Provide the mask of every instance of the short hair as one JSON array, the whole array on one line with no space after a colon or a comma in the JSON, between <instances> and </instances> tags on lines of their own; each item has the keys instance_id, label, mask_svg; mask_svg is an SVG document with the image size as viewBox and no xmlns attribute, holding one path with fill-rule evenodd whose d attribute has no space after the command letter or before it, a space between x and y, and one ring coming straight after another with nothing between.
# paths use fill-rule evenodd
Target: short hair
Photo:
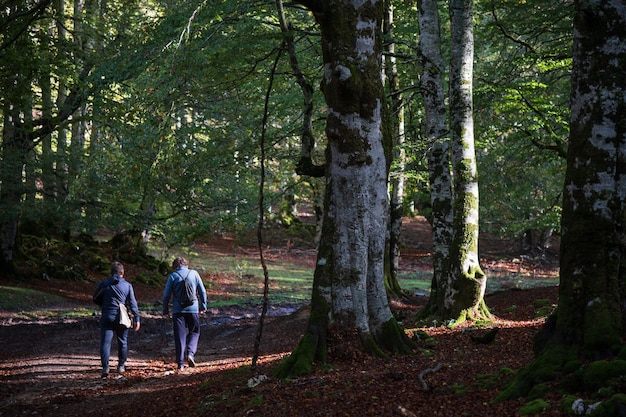
<instances>
[{"instance_id":1,"label":"short hair","mask_svg":"<svg viewBox=\"0 0 626 417\"><path fill-rule=\"evenodd\" d=\"M123 264L117 261L113 261L111 265L110 271L112 275L123 275L124 271L124 268Z\"/></svg>"},{"instance_id":2,"label":"short hair","mask_svg":"<svg viewBox=\"0 0 626 417\"><path fill-rule=\"evenodd\" d=\"M185 258L181 257L176 257L173 262L172 264L172 268L175 270L179 269L182 266L188 266L188 262Z\"/></svg>"}]
</instances>

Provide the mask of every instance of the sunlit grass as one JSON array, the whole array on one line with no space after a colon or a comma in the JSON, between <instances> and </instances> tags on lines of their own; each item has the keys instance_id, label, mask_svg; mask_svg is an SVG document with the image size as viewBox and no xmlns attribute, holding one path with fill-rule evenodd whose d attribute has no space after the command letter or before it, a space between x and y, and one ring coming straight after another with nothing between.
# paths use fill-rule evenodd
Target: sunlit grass
<instances>
[{"instance_id":1,"label":"sunlit grass","mask_svg":"<svg viewBox=\"0 0 626 417\"><path fill-rule=\"evenodd\" d=\"M257 253L222 254L209 251L193 251L188 249L176 254L184 256L190 260L190 267L199 271L203 277L209 298L209 308L217 308L225 306L240 306L245 307L258 306L263 302L264 272ZM314 270L314 263L303 259L296 262L289 261L290 257L281 258L280 253L274 252L266 262L269 281L269 306L308 304L310 301ZM57 295L23 288L0 286L0 310L16 312L33 317L53 317L61 315L68 317L79 317L93 314L93 309L88 307L62 311L49 307L61 304L66 299ZM487 278L487 293L513 288L520 289L558 285L558 276L532 276L516 273L486 269ZM419 269L400 271L398 278L401 288L408 294L426 296L430 293L432 271ZM140 305L141 310L159 312L162 307L151 304Z\"/></svg>"},{"instance_id":2,"label":"sunlit grass","mask_svg":"<svg viewBox=\"0 0 626 417\"><path fill-rule=\"evenodd\" d=\"M35 306L45 306L63 301L63 297L56 295L31 289L18 287L0 286L0 309L10 311L17 311Z\"/></svg>"}]
</instances>

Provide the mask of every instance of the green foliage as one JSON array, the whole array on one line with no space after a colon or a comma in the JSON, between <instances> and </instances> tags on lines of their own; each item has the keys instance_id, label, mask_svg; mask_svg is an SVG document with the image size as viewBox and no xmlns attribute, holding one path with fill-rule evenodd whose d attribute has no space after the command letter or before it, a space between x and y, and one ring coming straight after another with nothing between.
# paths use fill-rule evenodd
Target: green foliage
<instances>
[{"instance_id":1,"label":"green foliage","mask_svg":"<svg viewBox=\"0 0 626 417\"><path fill-rule=\"evenodd\" d=\"M572 3L567 1L528 0L522 3L499 1L492 3L477 3L476 56L480 56L475 69L475 116L478 145L477 154L482 189L488 186L488 192L481 192L481 208L482 230L507 236L520 236L528 229L558 230L560 215L560 197L565 165L564 154L567 146L569 105L569 77L571 61L569 34L571 30Z\"/></svg>"},{"instance_id":2,"label":"green foliage","mask_svg":"<svg viewBox=\"0 0 626 417\"><path fill-rule=\"evenodd\" d=\"M71 280L75 281L85 279L89 271L99 271L104 274L108 273L111 259L106 259L96 243L89 239L68 241L56 239L50 239L25 234L22 238L22 247L16 259L19 268L23 273L40 278Z\"/></svg>"},{"instance_id":3,"label":"green foliage","mask_svg":"<svg viewBox=\"0 0 626 417\"><path fill-rule=\"evenodd\" d=\"M49 138L31 143L23 160L28 160L28 178L3 178L4 186L25 184L24 194L35 197L17 211L22 220L40 223L43 218L68 233L94 234L98 230L148 230L172 247L208 233L248 229L258 218L259 136L268 73L282 41L275 10L269 4L243 0L193 3L178 0L108 1L105 14L96 1L75 17L71 1L63 11L51 6L39 20L31 21L18 1L14 11L2 10L0 17L5 24L0 40L7 41L29 23L23 36L0 50L0 98L26 114L59 113L63 104L61 87L76 94L82 109L67 126L56 125ZM477 52L475 98L480 184L488 184L489 192L481 194L481 228L507 235L518 235L529 229L558 228L560 183L564 164L556 151L566 145L569 56L566 37L570 32L571 2L531 0L521 3L509 2L477 3L476 12ZM266 207L285 205L283 195L293 195L298 203L319 203L324 181L293 176L298 158L302 99L298 85L294 83L287 56L282 54L269 100ZM413 6L402 5L395 10L394 33L401 91L406 91L406 149L409 156L405 207L415 206L421 214L429 215L429 195L425 157L429 144L422 141L423 108L413 82L419 69L415 64L415 34L419 32ZM310 13L300 7L288 7L300 66L310 84L316 85L322 74L318 29ZM321 93L316 90L313 132L317 143L313 159L323 164L325 108ZM0 221L16 213L0 210ZM16 68L21 76L18 82L10 77ZM42 100L49 92L52 108Z\"/></svg>"}]
</instances>

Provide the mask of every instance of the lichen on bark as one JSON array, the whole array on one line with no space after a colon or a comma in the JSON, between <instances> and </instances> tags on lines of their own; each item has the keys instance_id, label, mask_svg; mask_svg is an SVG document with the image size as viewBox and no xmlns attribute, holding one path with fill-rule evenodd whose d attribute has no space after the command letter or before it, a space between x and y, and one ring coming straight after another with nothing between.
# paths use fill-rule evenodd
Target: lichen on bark
<instances>
[{"instance_id":1,"label":"lichen on bark","mask_svg":"<svg viewBox=\"0 0 626 417\"><path fill-rule=\"evenodd\" d=\"M374 0L369 2L337 1L316 2L315 16L321 28L324 65L323 91L327 105L327 177L322 232L314 278L311 305L312 312L305 335L296 349L281 367L280 375L285 376L308 369L304 364L331 358L330 354L342 350L335 343L343 343L375 355L386 355L385 350L406 352L412 343L392 315L386 296L384 281L385 248L389 208L387 188L388 160L388 130L384 118L386 114L386 99L381 79L382 37L381 29L384 2Z\"/></svg>"}]
</instances>

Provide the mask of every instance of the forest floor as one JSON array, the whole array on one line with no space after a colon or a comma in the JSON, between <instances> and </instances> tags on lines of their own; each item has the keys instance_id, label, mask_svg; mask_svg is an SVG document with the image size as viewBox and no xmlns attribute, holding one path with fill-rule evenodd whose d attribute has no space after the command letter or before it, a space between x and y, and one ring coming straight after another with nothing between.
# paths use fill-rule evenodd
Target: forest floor
<instances>
[{"instance_id":1,"label":"forest floor","mask_svg":"<svg viewBox=\"0 0 626 417\"><path fill-rule=\"evenodd\" d=\"M558 283L555 251L535 260L520 256L519 244L481 235L481 261L486 272L495 276L510 272L527 281L541 278L541 286L527 285L528 289L509 288L486 295L486 303L496 318L491 325L500 328L493 344L475 344L469 336L487 331L468 324L452 330L444 326L417 328L414 318L427 299L417 296L392 302L392 307L410 336L423 330L430 338L420 339L414 355L393 355L387 358L372 358L355 351L335 355L330 366L320 367L307 376L286 380L272 379L272 369L295 347L305 329L309 313L305 304L289 315L270 315L265 319L256 371L250 368L258 325L257 312L243 306L213 309L202 316L203 324L196 366L179 372L172 361L174 349L170 321L155 312L142 313L141 330L130 334L127 373L120 375L114 372L106 379L101 378L98 352L99 334L97 317L36 318L12 311L0 311L0 416L291 416L517 416L526 399L493 403L494 399L516 371L532 360L532 338L557 303ZM429 268L430 230L424 219L407 219L404 223L401 269ZM64 296L55 308L94 308L90 301L95 282L62 282L39 280L20 284ZM301 243L288 243L277 233L267 239L268 247L281 247L280 259L314 265L315 250ZM249 254L254 248L234 247L232 240L215 238L202 245L200 249L230 256L234 253ZM204 281L211 280L210 297L216 296L234 281L224 274L203 275ZM135 291L139 302L161 299L162 289L135 283ZM559 394L547 394L548 409L533 415L562 417ZM17 286L16 282L0 278L0 286ZM117 356L113 347L111 368L115 369ZM132 283L133 269L127 265L127 275ZM225 317L224 321L215 320L216 316ZM554 284L545 286L546 278Z\"/></svg>"}]
</instances>

